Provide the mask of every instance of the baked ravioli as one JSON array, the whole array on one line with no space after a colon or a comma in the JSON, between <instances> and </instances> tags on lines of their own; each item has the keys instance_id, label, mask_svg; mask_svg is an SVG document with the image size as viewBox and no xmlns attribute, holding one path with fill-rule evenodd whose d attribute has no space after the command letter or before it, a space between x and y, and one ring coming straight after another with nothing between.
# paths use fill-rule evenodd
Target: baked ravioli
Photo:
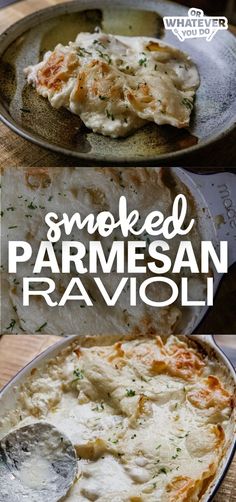
<instances>
[{"instance_id":1,"label":"baked ravioli","mask_svg":"<svg viewBox=\"0 0 236 502\"><path fill-rule=\"evenodd\" d=\"M195 92L199 85L199 78L197 68L187 54L173 47L168 46L156 39L150 39L146 37L124 37L111 35L98 31L92 34L88 33L80 33L74 41L65 46L58 44L53 51L46 52L42 61L25 69L27 81L35 87L38 94L48 99L51 105L56 108L64 107L80 117L84 124L94 132L115 138L125 136L150 121L159 125L168 124L178 128L188 127L193 106Z\"/></svg>"},{"instance_id":2,"label":"baked ravioli","mask_svg":"<svg viewBox=\"0 0 236 502\"><path fill-rule=\"evenodd\" d=\"M84 274L82 278L83 284L93 303L92 308L79 301L69 301L62 309L59 305L50 309L42 296L32 296L29 307L23 306L22 295L23 277L32 276L37 251L41 241L47 240L48 225L43 224L46 214L51 211L56 212L60 220L65 212L70 217L78 211L83 219L90 213L96 214L107 209L118 219L119 198L123 195L127 196L129 211L139 208L140 214L139 226L143 225L147 214L156 209L162 211L166 219L171 213L174 199L179 192L185 194L188 200L187 225L193 217L197 222L185 239L191 240L196 258L200 257L201 235L195 202L185 185L169 170L157 168L144 169L128 168L121 171L115 168L88 168L79 170L75 168L35 168L24 169L4 169L2 177L3 192L2 203L2 231L6 238L2 250L1 282L3 294L2 307L2 330L7 333L15 333L80 334L85 335L94 330L97 334L112 333L123 333L124 326L127 332L138 334L173 334L187 326L189 321L199 312L199 308L181 307L180 297L174 304L163 307L152 307L137 299L137 307L130 305L130 289L128 284L118 299L115 306L107 306L94 282L92 273ZM31 261L20 264L15 275L8 272L8 253L7 242L12 240L29 242L33 250ZM73 266L70 273L52 273L50 269L44 269L36 277L45 276L53 279L56 285L53 300L59 301L70 281L77 274ZM205 296L205 282L202 274L192 275L187 267L182 274L190 279L191 299L196 291L198 298ZM114 266L110 273L103 274L99 269L97 274L101 279L111 298L121 277ZM152 299L163 301L169 293L168 284L154 282L149 289L149 294ZM88 250L91 237L85 228L79 231L75 228L71 235L65 235L63 230L62 240L77 240L83 242ZM107 257L114 239L127 241L117 229L108 238L99 237ZM177 235L171 242L170 257L173 262L182 236ZM148 270L147 273L133 274L137 279L138 288L145 279L154 277ZM58 263L62 262L61 245L60 240L54 248ZM166 274L178 284L180 283L180 274L170 273ZM148 244L154 238L144 234L140 237ZM147 247L144 251L144 260L150 260ZM89 251L85 258L85 266L89 267ZM126 255L125 262L126 270L128 261ZM134 237L138 241L140 236Z\"/></svg>"},{"instance_id":3,"label":"baked ravioli","mask_svg":"<svg viewBox=\"0 0 236 502\"><path fill-rule=\"evenodd\" d=\"M53 424L70 438L76 449L78 460L78 473L76 481L65 500L69 502L92 502L197 502L202 500L203 495L214 478L222 458L231 442L233 423L233 387L222 364L200 346L186 337L177 336L161 337L79 337L45 366L31 371L31 374L18 391L19 396L16 408L1 421L1 434L5 435L11 429L42 420Z\"/></svg>"}]
</instances>

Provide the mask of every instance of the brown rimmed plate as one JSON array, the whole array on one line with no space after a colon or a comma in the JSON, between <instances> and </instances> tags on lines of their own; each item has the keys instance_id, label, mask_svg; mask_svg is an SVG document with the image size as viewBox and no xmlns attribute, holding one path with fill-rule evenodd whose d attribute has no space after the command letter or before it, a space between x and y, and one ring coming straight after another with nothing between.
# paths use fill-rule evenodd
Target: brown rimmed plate
<instances>
[{"instance_id":1,"label":"brown rimmed plate","mask_svg":"<svg viewBox=\"0 0 236 502\"><path fill-rule=\"evenodd\" d=\"M210 43L203 39L191 39L181 42L170 31L164 32L162 20L163 15L187 15L187 8L164 0L145 0L145 13L143 0L117 0L113 3L109 0L76 0L44 9L24 18L6 30L0 37L0 118L13 130L28 140L57 152L76 157L89 163L94 162L118 164L158 164L167 159L175 161L186 153L195 151L221 138L234 128L236 109L235 77L236 55L236 39L227 31L219 31ZM164 42L171 44L187 52L198 66L201 82L197 95L194 111L189 129L181 130L168 126L158 126L151 123L143 127L127 138L113 139L96 134L85 128L80 119L66 110L56 110L51 107L47 100L37 95L36 91L27 85L23 72L25 66L39 62L46 50L53 49L58 42L66 43L74 38L79 31L92 31L97 26L102 26L104 30L122 35L141 35L161 37Z\"/></svg>"}]
</instances>

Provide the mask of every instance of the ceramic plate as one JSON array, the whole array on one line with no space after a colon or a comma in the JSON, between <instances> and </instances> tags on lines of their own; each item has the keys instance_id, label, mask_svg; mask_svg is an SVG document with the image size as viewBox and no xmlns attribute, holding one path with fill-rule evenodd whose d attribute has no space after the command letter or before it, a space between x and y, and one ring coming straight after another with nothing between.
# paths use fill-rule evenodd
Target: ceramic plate
<instances>
[{"instance_id":1,"label":"ceramic plate","mask_svg":"<svg viewBox=\"0 0 236 502\"><path fill-rule=\"evenodd\" d=\"M117 0L113 2L109 0L77 0L42 10L22 19L1 35L0 40L0 112L2 120L16 132L25 138L49 149L92 162L128 164L141 164L154 163L159 166L162 160L169 159L176 161L180 155L193 151L220 138L233 128L236 109L235 82L236 48L235 38L227 31L219 31L210 43L203 39L186 40L183 44L173 33L164 31L162 19L163 15L187 15L187 8L167 1L145 0L145 13L143 0ZM198 66L201 80L201 84L197 94L194 113L188 130L179 130L170 126L160 126L150 123L127 138L113 139L96 134L85 128L80 119L66 110L56 110L51 107L47 100L37 95L35 90L27 85L23 72L24 67L38 62L46 51L53 48L59 42L66 43L70 40L74 40L79 31L92 31L97 26L102 26L104 31L116 33L120 35L142 35L160 37L165 42L173 45L187 52Z\"/></svg>"}]
</instances>

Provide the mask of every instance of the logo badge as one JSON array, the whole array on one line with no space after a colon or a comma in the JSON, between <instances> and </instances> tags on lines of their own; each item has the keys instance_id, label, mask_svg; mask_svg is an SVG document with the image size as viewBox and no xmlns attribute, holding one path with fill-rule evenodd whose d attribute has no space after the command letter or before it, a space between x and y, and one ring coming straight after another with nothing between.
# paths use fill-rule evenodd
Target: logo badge
<instances>
[{"instance_id":1,"label":"logo badge","mask_svg":"<svg viewBox=\"0 0 236 502\"><path fill-rule=\"evenodd\" d=\"M164 24L166 30L171 30L178 38L182 42L187 39L200 38L205 38L208 42L212 40L216 33L221 30L228 30L228 21L226 17L222 16L221 17L215 16L205 16L203 10L195 8L191 8L188 12L188 16L166 16L163 18Z\"/></svg>"}]
</instances>

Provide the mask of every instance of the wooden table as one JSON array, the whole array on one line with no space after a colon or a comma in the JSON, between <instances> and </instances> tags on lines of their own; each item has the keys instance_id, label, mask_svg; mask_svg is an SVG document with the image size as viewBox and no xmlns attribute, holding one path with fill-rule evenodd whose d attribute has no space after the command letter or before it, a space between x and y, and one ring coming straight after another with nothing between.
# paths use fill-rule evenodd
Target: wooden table
<instances>
[{"instance_id":1,"label":"wooden table","mask_svg":"<svg viewBox=\"0 0 236 502\"><path fill-rule=\"evenodd\" d=\"M0 123L0 149L1 153L0 162L0 166L10 165L21 166L19 165L30 166L51 166L80 165L78 159L54 153L31 143L18 136L4 125ZM219 167L223 166L234 167L236 164L236 151L235 147L236 139L236 130L231 132L228 136L221 140L216 144L206 147L200 151L193 154L189 154L183 158L179 158L177 162L177 166L214 166ZM29 0L23 0L0 10L0 32L21 18L35 11L46 7L60 3L64 0ZM173 161L167 161L161 165L173 165ZM236 29L231 26L231 30L236 34Z\"/></svg>"},{"instance_id":2,"label":"wooden table","mask_svg":"<svg viewBox=\"0 0 236 502\"><path fill-rule=\"evenodd\" d=\"M55 336L35 335L5 335L0 340L0 388L26 364L34 357L47 348L57 342L60 338ZM235 458L227 475L217 495L214 499L214 502L236 502L236 458ZM236 334L234 338L225 336L223 337L218 337L218 342L222 343L230 349L235 349L233 356L236 355Z\"/></svg>"}]
</instances>

